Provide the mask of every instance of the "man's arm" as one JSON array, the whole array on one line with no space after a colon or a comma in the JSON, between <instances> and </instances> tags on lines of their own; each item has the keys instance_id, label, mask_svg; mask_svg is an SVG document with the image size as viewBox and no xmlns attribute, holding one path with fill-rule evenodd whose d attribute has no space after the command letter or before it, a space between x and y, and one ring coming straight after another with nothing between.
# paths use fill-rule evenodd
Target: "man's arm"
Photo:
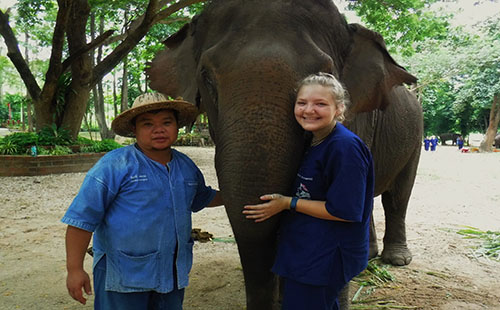
<instances>
[{"instance_id":1,"label":"man's arm","mask_svg":"<svg viewBox=\"0 0 500 310\"><path fill-rule=\"evenodd\" d=\"M86 231L72 226L68 226L66 234L66 247L67 269L68 274L67 277L67 288L71 297L83 304L85 304L87 299L83 297L82 287L87 295L92 295L89 275L85 271L83 266L85 255L93 232Z\"/></svg>"},{"instance_id":2,"label":"man's arm","mask_svg":"<svg viewBox=\"0 0 500 310\"><path fill-rule=\"evenodd\" d=\"M224 205L224 204L221 193L217 189L215 197L212 200L207 206L208 207L215 207Z\"/></svg>"}]
</instances>

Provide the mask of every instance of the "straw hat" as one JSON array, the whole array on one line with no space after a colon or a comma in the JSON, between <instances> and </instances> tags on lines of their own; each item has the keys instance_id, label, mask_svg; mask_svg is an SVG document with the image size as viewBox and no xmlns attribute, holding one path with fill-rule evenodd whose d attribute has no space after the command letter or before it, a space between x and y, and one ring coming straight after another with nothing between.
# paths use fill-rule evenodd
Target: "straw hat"
<instances>
[{"instance_id":1,"label":"straw hat","mask_svg":"<svg viewBox=\"0 0 500 310\"><path fill-rule=\"evenodd\" d=\"M196 106L179 98L174 100L171 100L159 93L147 93L137 97L134 102L131 108L118 115L113 121L111 126L114 132L119 135L129 137L134 137L132 120L137 116L146 112L155 110L168 109L174 110L178 112L178 128L191 124L196 118L198 114L198 110Z\"/></svg>"}]
</instances>

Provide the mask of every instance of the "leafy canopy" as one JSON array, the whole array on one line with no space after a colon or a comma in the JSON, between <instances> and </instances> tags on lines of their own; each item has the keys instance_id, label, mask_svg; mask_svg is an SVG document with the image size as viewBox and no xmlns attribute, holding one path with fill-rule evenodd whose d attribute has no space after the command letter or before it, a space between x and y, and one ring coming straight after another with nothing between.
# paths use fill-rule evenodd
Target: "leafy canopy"
<instances>
[{"instance_id":1,"label":"leafy canopy","mask_svg":"<svg viewBox=\"0 0 500 310\"><path fill-rule=\"evenodd\" d=\"M404 55L411 55L418 51L414 45L415 42L419 42L429 38L437 39L441 40L445 38L449 24L447 20L450 16L444 14L441 16L429 10L430 5L438 0L365 0L361 1L349 1L348 8L355 11L367 27L379 32L384 38L390 51Z\"/></svg>"},{"instance_id":2,"label":"leafy canopy","mask_svg":"<svg viewBox=\"0 0 500 310\"><path fill-rule=\"evenodd\" d=\"M464 134L475 131L484 132L486 128L492 101L495 94L500 94L500 18L495 18L484 22L478 30L478 34L473 34L462 33L459 29L449 34L448 39L440 41L432 39L428 39L418 44L420 52L404 59L408 66L409 71L419 77L419 89L424 110L426 130L438 133L451 130L460 132Z\"/></svg>"}]
</instances>

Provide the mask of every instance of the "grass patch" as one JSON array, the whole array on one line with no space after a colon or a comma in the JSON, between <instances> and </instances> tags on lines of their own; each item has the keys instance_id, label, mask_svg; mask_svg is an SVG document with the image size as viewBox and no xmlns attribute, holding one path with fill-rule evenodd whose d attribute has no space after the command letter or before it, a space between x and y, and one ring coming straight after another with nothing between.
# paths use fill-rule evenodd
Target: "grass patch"
<instances>
[{"instance_id":1,"label":"grass patch","mask_svg":"<svg viewBox=\"0 0 500 310\"><path fill-rule=\"evenodd\" d=\"M500 261L500 232L490 231L482 231L474 227L465 226L465 228L457 231L458 234L463 235L465 239L478 239L482 241L481 245L480 245L475 248L474 255L478 257L485 257L496 261Z\"/></svg>"},{"instance_id":2,"label":"grass patch","mask_svg":"<svg viewBox=\"0 0 500 310\"><path fill-rule=\"evenodd\" d=\"M395 278L389 270L390 265L384 264L381 262L379 258L374 258L369 261L366 269L352 280L360 286L351 300L351 309L355 309L359 310L364 309L412 309L405 306L394 305L394 301L369 298L376 288L384 287L387 283L394 282Z\"/></svg>"}]
</instances>

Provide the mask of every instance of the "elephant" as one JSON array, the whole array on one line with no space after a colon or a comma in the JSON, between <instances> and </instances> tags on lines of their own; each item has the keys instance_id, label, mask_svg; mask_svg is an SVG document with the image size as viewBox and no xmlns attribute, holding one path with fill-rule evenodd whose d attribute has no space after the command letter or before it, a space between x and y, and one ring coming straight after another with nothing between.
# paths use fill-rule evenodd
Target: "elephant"
<instances>
[{"instance_id":1,"label":"elephant","mask_svg":"<svg viewBox=\"0 0 500 310\"><path fill-rule=\"evenodd\" d=\"M441 133L443 134L439 134L439 138L441 142L442 145L446 145L446 141L449 140L453 141L452 142L452 145L456 145L457 138L461 136L459 133Z\"/></svg>"},{"instance_id":2,"label":"elephant","mask_svg":"<svg viewBox=\"0 0 500 310\"><path fill-rule=\"evenodd\" d=\"M280 216L275 216L261 224L245 219L242 213L244 205L259 203L259 197L266 193L289 194L309 137L296 122L293 112L296 83L309 74L321 71L331 73L341 80L350 94L351 104L346 114L345 125L363 139L372 152L375 164L375 196L381 195L385 216L384 246L381 256L384 261L397 265L408 265L413 258L406 242L405 217L418 166L423 132L423 117L421 105L404 84L414 84L418 80L390 57L381 35L357 24L348 24L331 0L214 0L209 3L202 12L164 42L166 48L157 54L146 70L150 88L174 98L180 96L196 105L208 115L210 135L215 143L215 165L220 189L224 198L226 211L237 243L245 282L247 309L277 309L279 305L279 281L270 271L274 259ZM379 254L373 220L370 241L370 257Z\"/></svg>"}]
</instances>

